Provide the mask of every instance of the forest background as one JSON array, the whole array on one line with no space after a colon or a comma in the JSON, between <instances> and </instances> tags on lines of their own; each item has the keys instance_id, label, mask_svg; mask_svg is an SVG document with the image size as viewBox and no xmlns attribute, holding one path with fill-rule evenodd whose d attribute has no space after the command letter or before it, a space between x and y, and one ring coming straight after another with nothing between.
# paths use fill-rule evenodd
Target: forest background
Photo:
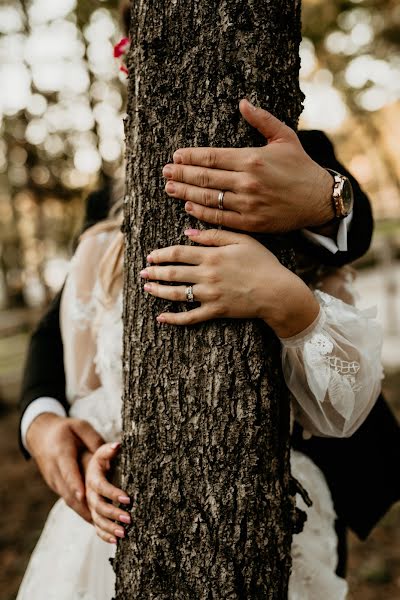
<instances>
[{"instance_id":1,"label":"forest background","mask_svg":"<svg viewBox=\"0 0 400 600\"><path fill-rule=\"evenodd\" d=\"M116 1L82 0L2 0L0 4L0 403L0 448L3 458L0 479L0 587L5 600L12 599L53 498L31 464L25 463L17 450L17 399L21 372L29 331L64 279L72 249L72 240L81 225L87 194L123 175L123 121L127 77L113 55L113 45L122 38ZM357 265L361 306L378 305L378 316L385 328L384 361L387 373L384 390L400 419L400 355L398 351L400 328L400 118L400 6L396 0L303 0L303 41L301 47L301 87L306 97L300 128L324 130L334 141L339 157L353 173L371 197L377 226L371 251ZM400 507L394 507L365 544L351 537L350 570L349 576L352 598L366 600L400 597Z\"/></svg>"}]
</instances>

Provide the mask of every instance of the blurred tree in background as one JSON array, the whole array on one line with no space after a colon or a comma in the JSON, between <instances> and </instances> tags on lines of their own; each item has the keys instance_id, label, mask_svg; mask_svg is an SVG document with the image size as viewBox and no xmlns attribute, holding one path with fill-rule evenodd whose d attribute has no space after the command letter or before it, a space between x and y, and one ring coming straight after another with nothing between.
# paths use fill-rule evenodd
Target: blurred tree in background
<instances>
[{"instance_id":1,"label":"blurred tree in background","mask_svg":"<svg viewBox=\"0 0 400 600\"><path fill-rule=\"evenodd\" d=\"M113 46L121 37L118 21L117 1L109 2L62 0L28 0L21 2L3 2L0 8L0 124L1 128L0 159L0 301L3 306L21 303L42 304L63 281L69 242L82 213L83 200L89 190L102 185L120 172L123 153L123 129L122 116L125 75L118 72L118 65L113 57Z\"/></svg>"},{"instance_id":2,"label":"blurred tree in background","mask_svg":"<svg viewBox=\"0 0 400 600\"><path fill-rule=\"evenodd\" d=\"M17 304L42 305L62 282L69 253L68 245L82 213L83 202L88 192L122 173L125 78L113 56L113 46L120 38L118 0L2 0L0 11L0 306L12 306ZM400 155L397 148L400 135L400 4L395 0L303 0L302 88L306 95L301 127L323 129L333 136L344 160L373 198L376 218L400 220L399 182L400 174Z\"/></svg>"}]
</instances>

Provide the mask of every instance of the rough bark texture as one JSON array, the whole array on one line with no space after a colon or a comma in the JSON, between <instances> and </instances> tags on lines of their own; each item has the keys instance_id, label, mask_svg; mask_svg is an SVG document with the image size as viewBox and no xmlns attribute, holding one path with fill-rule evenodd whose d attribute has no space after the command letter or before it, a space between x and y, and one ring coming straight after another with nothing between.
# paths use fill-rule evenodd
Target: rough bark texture
<instances>
[{"instance_id":1,"label":"rough bark texture","mask_svg":"<svg viewBox=\"0 0 400 600\"><path fill-rule=\"evenodd\" d=\"M131 35L133 42L129 60L129 95L126 125L127 161L127 194L125 210L126 258L124 321L124 379L122 485L133 498L133 522L126 539L119 547L115 563L118 600L197 600L253 598L286 599L294 516L289 469L289 405L281 374L279 344L270 331L256 322L216 322L185 329L158 326L155 319L163 304L145 295L138 276L151 249L184 241L182 231L192 223L179 202L168 199L163 190L162 168L179 146L252 146L266 143L240 119L237 102L246 96L295 127L302 103L298 83L300 27L300 0L133 0ZM288 261L290 255L282 243L274 247L282 260Z\"/></svg>"}]
</instances>

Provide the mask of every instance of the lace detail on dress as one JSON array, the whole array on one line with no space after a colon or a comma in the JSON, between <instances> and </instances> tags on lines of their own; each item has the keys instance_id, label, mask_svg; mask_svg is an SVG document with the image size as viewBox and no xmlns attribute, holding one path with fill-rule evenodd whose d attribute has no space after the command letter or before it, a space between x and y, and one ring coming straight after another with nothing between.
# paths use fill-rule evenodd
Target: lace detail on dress
<instances>
[{"instance_id":1,"label":"lace detail on dress","mask_svg":"<svg viewBox=\"0 0 400 600\"><path fill-rule=\"evenodd\" d=\"M89 301L85 302L79 298L75 292L75 301L70 309L70 317L74 324L77 329L83 330L91 326L93 320L96 313L96 304L93 298Z\"/></svg>"},{"instance_id":2,"label":"lace detail on dress","mask_svg":"<svg viewBox=\"0 0 400 600\"><path fill-rule=\"evenodd\" d=\"M282 359L285 379L293 397L296 417L304 428L313 434L328 436L350 436L364 420L379 395L382 371L380 357L382 334L379 326L370 311L361 311L324 292L317 290L315 296L320 305L320 313L313 323L303 332L290 338L281 340L283 345Z\"/></svg>"}]
</instances>

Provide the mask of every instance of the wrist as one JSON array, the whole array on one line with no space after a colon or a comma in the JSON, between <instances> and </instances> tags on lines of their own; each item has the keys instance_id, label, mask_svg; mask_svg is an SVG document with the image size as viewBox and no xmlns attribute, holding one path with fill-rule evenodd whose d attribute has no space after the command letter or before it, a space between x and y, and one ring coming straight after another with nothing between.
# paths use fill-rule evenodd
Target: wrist
<instances>
[{"instance_id":1,"label":"wrist","mask_svg":"<svg viewBox=\"0 0 400 600\"><path fill-rule=\"evenodd\" d=\"M323 235L327 235L327 229L337 230L338 224L334 221L335 213L332 198L334 182L332 175L325 169L317 164L318 170L314 186L314 200L313 205L318 207L315 212L315 217L314 221L311 225L311 229Z\"/></svg>"},{"instance_id":2,"label":"wrist","mask_svg":"<svg viewBox=\"0 0 400 600\"><path fill-rule=\"evenodd\" d=\"M271 327L279 338L286 338L294 336L303 331L313 323L319 314L320 307L314 295L305 283L298 277L294 274L288 271L289 276L282 278L274 300L274 306L269 308L268 313L263 317L265 322Z\"/></svg>"},{"instance_id":3,"label":"wrist","mask_svg":"<svg viewBox=\"0 0 400 600\"><path fill-rule=\"evenodd\" d=\"M43 412L34 418L26 432L26 443L27 449L33 458L35 458L35 454L36 442L39 439L43 439L43 431L47 429L50 425L64 418L54 413L48 412Z\"/></svg>"}]
</instances>

